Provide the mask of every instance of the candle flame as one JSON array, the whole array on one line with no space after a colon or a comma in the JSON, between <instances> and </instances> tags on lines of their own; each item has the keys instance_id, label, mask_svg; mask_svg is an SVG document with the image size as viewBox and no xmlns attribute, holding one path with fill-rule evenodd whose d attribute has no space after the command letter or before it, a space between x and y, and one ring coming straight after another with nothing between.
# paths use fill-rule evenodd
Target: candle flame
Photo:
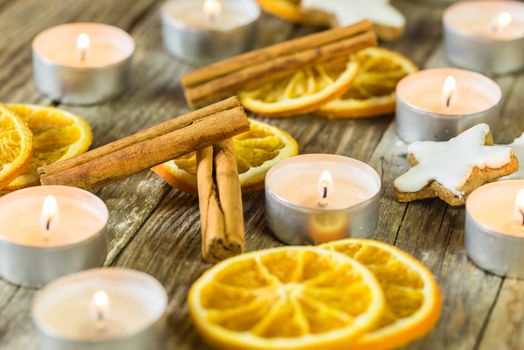
<instances>
[{"instance_id":1,"label":"candle flame","mask_svg":"<svg viewBox=\"0 0 524 350\"><path fill-rule=\"evenodd\" d=\"M54 227L56 227L58 220L58 207L57 202L55 197L49 194L45 199L43 204L40 218L42 230L43 235L45 240L49 240L50 234Z\"/></svg>"},{"instance_id":2,"label":"candle flame","mask_svg":"<svg viewBox=\"0 0 524 350\"><path fill-rule=\"evenodd\" d=\"M457 98L457 94L456 81L454 77L452 76L448 76L445 81L443 85L441 96L441 103L444 108L450 108Z\"/></svg>"},{"instance_id":3,"label":"candle flame","mask_svg":"<svg viewBox=\"0 0 524 350\"><path fill-rule=\"evenodd\" d=\"M103 329L106 318L107 320L107 315L110 305L110 300L108 294L104 291L100 290L95 292L92 298L92 302L91 304L93 312L94 317L97 324L97 329Z\"/></svg>"},{"instance_id":4,"label":"candle flame","mask_svg":"<svg viewBox=\"0 0 524 350\"><path fill-rule=\"evenodd\" d=\"M324 207L328 205L327 199L329 195L333 190L333 181L331 173L329 171L325 170L326 171L323 171L320 177L318 185L320 197L319 204L320 207Z\"/></svg>"},{"instance_id":5,"label":"candle flame","mask_svg":"<svg viewBox=\"0 0 524 350\"><path fill-rule=\"evenodd\" d=\"M524 226L524 189L520 189L517 193L515 201L514 211L515 213L515 218L518 220L520 224Z\"/></svg>"},{"instance_id":6,"label":"candle flame","mask_svg":"<svg viewBox=\"0 0 524 350\"><path fill-rule=\"evenodd\" d=\"M217 20L217 19L220 15L222 11L222 5L220 0L205 0L203 6L204 13L208 21L212 22Z\"/></svg>"},{"instance_id":7,"label":"candle flame","mask_svg":"<svg viewBox=\"0 0 524 350\"><path fill-rule=\"evenodd\" d=\"M86 59L87 53L90 46L91 45L90 38L87 34L83 33L79 34L76 40L76 44L79 55L80 61L84 62Z\"/></svg>"},{"instance_id":8,"label":"candle flame","mask_svg":"<svg viewBox=\"0 0 524 350\"><path fill-rule=\"evenodd\" d=\"M499 31L499 30L509 26L512 22L512 15L508 12L502 12L490 20L489 25L489 27L490 31L494 33Z\"/></svg>"}]
</instances>

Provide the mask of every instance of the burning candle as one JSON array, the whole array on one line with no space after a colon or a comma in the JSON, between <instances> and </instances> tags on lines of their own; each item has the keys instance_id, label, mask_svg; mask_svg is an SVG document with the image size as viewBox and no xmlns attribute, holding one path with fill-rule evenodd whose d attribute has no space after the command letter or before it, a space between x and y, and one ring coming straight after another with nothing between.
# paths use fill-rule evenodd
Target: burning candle
<instances>
[{"instance_id":1,"label":"burning candle","mask_svg":"<svg viewBox=\"0 0 524 350\"><path fill-rule=\"evenodd\" d=\"M462 67L479 71L500 74L513 72L522 69L524 62L521 57L524 50L524 6L521 2L500 0L502 1L466 1L455 4L446 9L443 17L445 50L450 61Z\"/></svg>"},{"instance_id":2,"label":"burning candle","mask_svg":"<svg viewBox=\"0 0 524 350\"><path fill-rule=\"evenodd\" d=\"M168 51L176 57L190 62L207 63L226 58L248 50L252 47L254 41L256 22L260 15L260 10L255 0L172 0L165 3L161 10L162 16L164 44Z\"/></svg>"},{"instance_id":3,"label":"burning candle","mask_svg":"<svg viewBox=\"0 0 524 350\"><path fill-rule=\"evenodd\" d=\"M266 216L269 227L279 239L288 244L307 244L312 242L319 243L346 237L367 237L375 230L378 218L378 204L381 187L380 177L370 166L357 160L337 155L319 154L297 156L280 162L266 174Z\"/></svg>"},{"instance_id":4,"label":"burning candle","mask_svg":"<svg viewBox=\"0 0 524 350\"><path fill-rule=\"evenodd\" d=\"M85 191L72 187L54 186L28 188L3 196L0 200L0 276L15 284L31 287L38 287L61 275L101 265L105 259L106 251L106 238L105 231L108 218L108 210L104 203L97 197Z\"/></svg>"},{"instance_id":5,"label":"burning candle","mask_svg":"<svg viewBox=\"0 0 524 350\"><path fill-rule=\"evenodd\" d=\"M39 90L45 95L66 104L89 105L110 99L122 93L129 84L129 78L131 58L135 48L133 39L123 30L109 25L97 23L76 23L60 25L46 30L35 37L32 44L34 73L36 84Z\"/></svg>"},{"instance_id":6,"label":"burning candle","mask_svg":"<svg viewBox=\"0 0 524 350\"><path fill-rule=\"evenodd\" d=\"M167 305L167 294L159 282L151 276L141 272L127 269L105 268L85 271L65 276L50 283L36 295L32 309L32 318L38 329L40 350L83 350L88 349L133 350L158 349L162 348L162 336L165 320L165 312Z\"/></svg>"},{"instance_id":7,"label":"burning candle","mask_svg":"<svg viewBox=\"0 0 524 350\"><path fill-rule=\"evenodd\" d=\"M507 180L492 183L482 186L470 194L466 202L465 243L468 256L480 267L498 275L520 278L524 278L524 229L524 180Z\"/></svg>"},{"instance_id":8,"label":"burning candle","mask_svg":"<svg viewBox=\"0 0 524 350\"><path fill-rule=\"evenodd\" d=\"M106 292L100 290L95 292L92 299L92 303L91 303L95 321L96 321L96 327L98 331L104 331L106 327L106 320L108 315L109 305L110 304L109 297Z\"/></svg>"},{"instance_id":9,"label":"burning candle","mask_svg":"<svg viewBox=\"0 0 524 350\"><path fill-rule=\"evenodd\" d=\"M396 89L397 97L396 118L398 135L405 141L409 143L416 141L446 141L475 125L483 122L495 128L500 113L502 93L500 87L492 80L478 73L463 70L448 68L439 68L421 71L406 77L399 82Z\"/></svg>"},{"instance_id":10,"label":"burning candle","mask_svg":"<svg viewBox=\"0 0 524 350\"><path fill-rule=\"evenodd\" d=\"M86 63L87 57L87 53L90 48L90 39L88 35L84 33L81 33L77 38L76 42L77 48L77 50L79 54L79 61L84 64Z\"/></svg>"}]
</instances>

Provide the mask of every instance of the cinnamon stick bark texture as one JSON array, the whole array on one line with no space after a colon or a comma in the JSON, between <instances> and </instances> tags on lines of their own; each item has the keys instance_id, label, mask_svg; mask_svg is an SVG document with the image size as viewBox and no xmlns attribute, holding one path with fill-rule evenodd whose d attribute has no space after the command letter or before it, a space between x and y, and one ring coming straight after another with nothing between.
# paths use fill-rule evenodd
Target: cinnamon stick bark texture
<instances>
[{"instance_id":1,"label":"cinnamon stick bark texture","mask_svg":"<svg viewBox=\"0 0 524 350\"><path fill-rule=\"evenodd\" d=\"M78 157L39 169L41 185L68 185L88 189L94 189L114 180L122 178L183 155L209 146L238 134L249 130L249 122L243 109L239 104L238 99L233 98L147 129L136 134L86 153Z\"/></svg>"},{"instance_id":2,"label":"cinnamon stick bark texture","mask_svg":"<svg viewBox=\"0 0 524 350\"><path fill-rule=\"evenodd\" d=\"M241 189L232 139L228 139L210 147L197 151L197 176L201 222L202 244L202 255L205 260L214 263L241 253L244 248L244 227Z\"/></svg>"},{"instance_id":3,"label":"cinnamon stick bark texture","mask_svg":"<svg viewBox=\"0 0 524 350\"><path fill-rule=\"evenodd\" d=\"M351 26L329 30L285 42L237 56L208 66L182 76L181 80L185 90L186 99L190 105L201 105L218 98L236 93L239 89L256 87L269 81L283 77L301 68L347 56L363 48L377 45L377 39L371 23L366 20Z\"/></svg>"}]
</instances>

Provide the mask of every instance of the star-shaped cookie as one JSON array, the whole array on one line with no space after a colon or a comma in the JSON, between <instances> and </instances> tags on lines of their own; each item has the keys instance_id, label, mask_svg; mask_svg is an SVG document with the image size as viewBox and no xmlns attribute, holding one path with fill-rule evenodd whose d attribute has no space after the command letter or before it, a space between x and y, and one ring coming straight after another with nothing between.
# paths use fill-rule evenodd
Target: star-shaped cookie
<instances>
[{"instance_id":1,"label":"star-shaped cookie","mask_svg":"<svg viewBox=\"0 0 524 350\"><path fill-rule=\"evenodd\" d=\"M404 34L406 22L405 18L400 11L389 4L389 0L301 0L301 9L308 22L320 24L328 24L334 26L349 26L365 19L370 20L375 25L375 29L379 37L384 40L392 40L397 39Z\"/></svg>"},{"instance_id":2,"label":"star-shaped cookie","mask_svg":"<svg viewBox=\"0 0 524 350\"><path fill-rule=\"evenodd\" d=\"M512 173L518 169L518 160L515 156L511 147L505 146L493 146L493 139L487 124L479 124L446 142L422 141L413 143L408 146L408 158L413 167L394 181L394 189L397 199L402 202L407 202L421 199L438 197L453 206L463 205L468 194L481 185Z\"/></svg>"}]
</instances>

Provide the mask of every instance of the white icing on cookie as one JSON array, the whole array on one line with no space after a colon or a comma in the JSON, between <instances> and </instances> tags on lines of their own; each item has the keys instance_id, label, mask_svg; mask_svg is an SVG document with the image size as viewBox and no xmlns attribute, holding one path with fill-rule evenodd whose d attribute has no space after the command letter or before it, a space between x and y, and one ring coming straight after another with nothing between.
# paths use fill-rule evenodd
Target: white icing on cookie
<instances>
[{"instance_id":1,"label":"white icing on cookie","mask_svg":"<svg viewBox=\"0 0 524 350\"><path fill-rule=\"evenodd\" d=\"M367 18L374 23L397 28L403 28L406 22L404 16L399 11L389 4L389 0L302 0L301 7L308 9L312 9L319 10L334 16L340 26L346 26L351 25Z\"/></svg>"},{"instance_id":2,"label":"white icing on cookie","mask_svg":"<svg viewBox=\"0 0 524 350\"><path fill-rule=\"evenodd\" d=\"M485 146L485 139L490 127L486 124L479 124L446 142L435 142L431 141L415 142L408 146L408 150L419 163L394 181L394 185L398 191L407 193L420 191L432 181L437 181L459 198L465 194L459 190L465 183L474 167L482 169L486 167L493 168L499 168L510 162L512 152L511 147L503 146Z\"/></svg>"},{"instance_id":3,"label":"white icing on cookie","mask_svg":"<svg viewBox=\"0 0 524 350\"><path fill-rule=\"evenodd\" d=\"M514 173L505 177L501 178L501 180L512 179L524 179L524 133L522 133L520 137L516 138L511 144L507 145L508 146L512 147L513 150L516 157L518 158L519 162L519 169Z\"/></svg>"}]
</instances>

